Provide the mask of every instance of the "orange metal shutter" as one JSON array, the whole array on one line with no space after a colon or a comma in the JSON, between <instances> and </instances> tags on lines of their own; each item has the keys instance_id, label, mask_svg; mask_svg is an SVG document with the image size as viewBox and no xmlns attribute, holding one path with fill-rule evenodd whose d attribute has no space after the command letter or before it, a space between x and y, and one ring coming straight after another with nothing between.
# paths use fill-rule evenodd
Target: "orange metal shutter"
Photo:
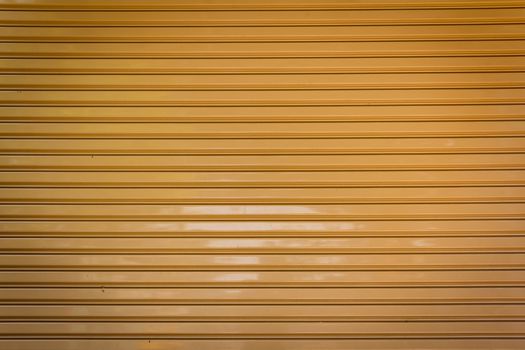
<instances>
[{"instance_id":1,"label":"orange metal shutter","mask_svg":"<svg viewBox=\"0 0 525 350\"><path fill-rule=\"evenodd\" d=\"M525 129L525 1L517 0L283 0L91 0L0 0L1 137L0 349L7 350L182 350L525 349L524 133Z\"/></svg>"}]
</instances>

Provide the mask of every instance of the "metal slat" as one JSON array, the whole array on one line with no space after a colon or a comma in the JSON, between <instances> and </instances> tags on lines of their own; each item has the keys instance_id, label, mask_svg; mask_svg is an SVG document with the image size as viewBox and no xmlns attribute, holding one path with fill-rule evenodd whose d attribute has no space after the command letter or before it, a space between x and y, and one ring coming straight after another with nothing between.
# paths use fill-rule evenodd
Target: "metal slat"
<instances>
[{"instance_id":1,"label":"metal slat","mask_svg":"<svg viewBox=\"0 0 525 350\"><path fill-rule=\"evenodd\" d=\"M140 139L210 139L214 142L218 139L248 139L252 142L261 142L255 139L272 139L272 142L284 142L275 139L285 139L292 142L298 142L289 139L335 139L394 138L401 139L422 137L429 138L429 142L438 137L488 137L520 136L525 135L525 121L501 121L453 122L447 121L407 122L385 121L380 123L370 122L349 122L281 123L277 122L257 123L144 123L98 123L94 122L56 123L0 123L0 136L6 139L20 138L29 139L80 139L84 140L95 139L131 139L135 142Z\"/></svg>"},{"instance_id":2,"label":"metal slat","mask_svg":"<svg viewBox=\"0 0 525 350\"><path fill-rule=\"evenodd\" d=\"M431 331L428 324L415 322L397 323L379 322L371 324L365 323L356 323L332 322L319 325L314 324L289 322L286 326L274 323L266 326L261 331L261 323L249 322L221 324L200 322L196 323L187 322L181 323L163 322L157 322L154 327L147 323L90 323L84 326L63 322L51 323L35 322L4 324L0 324L0 337L26 336L31 337L39 336L49 338L82 338L79 331L88 336L94 336L102 338L115 338L123 336L161 338L265 338L270 337L290 339L311 338L336 339L342 337L365 338L422 338L426 337L445 338L455 337L470 338L487 338L494 336L513 338L520 338L524 322L510 322L464 322L457 324L442 322L431 322ZM179 335L173 335L173 328L178 329ZM485 332L487 327L491 329L490 333Z\"/></svg>"},{"instance_id":3,"label":"metal slat","mask_svg":"<svg viewBox=\"0 0 525 350\"><path fill-rule=\"evenodd\" d=\"M434 57L384 57L363 59L358 57L348 58L234 58L227 59L215 58L122 58L115 59L93 58L56 58L50 59L26 58L22 59L8 58L0 58L0 73L19 74L68 74L72 73L89 74L244 74L286 74L339 73L410 73L507 72L523 72L525 68L522 57L499 57L492 57Z\"/></svg>"},{"instance_id":4,"label":"metal slat","mask_svg":"<svg viewBox=\"0 0 525 350\"><path fill-rule=\"evenodd\" d=\"M0 106L44 106L48 105L57 106L67 105L78 106L229 106L327 106L422 105L474 105L525 104L525 89L496 89L462 90L460 98L455 90L401 90L388 92L388 98L384 98L386 90L340 91L263 91L259 92L251 91L178 91L174 92L132 91L106 91L102 92L66 91L0 91Z\"/></svg>"},{"instance_id":5,"label":"metal slat","mask_svg":"<svg viewBox=\"0 0 525 350\"><path fill-rule=\"evenodd\" d=\"M345 171L329 172L325 171L313 173L309 172L179 172L175 173L159 172L78 172L70 171L66 173L53 171L38 172L8 171L0 172L0 185L12 187L46 187L50 188L61 187L73 188L77 187L84 188L182 188L189 187L222 188L226 187L231 188L265 187L276 188L312 188L373 187L399 187L422 186L431 187L450 186L479 187L525 185L524 170L473 170L453 171Z\"/></svg>"},{"instance_id":6,"label":"metal slat","mask_svg":"<svg viewBox=\"0 0 525 350\"><path fill-rule=\"evenodd\" d=\"M221 108L214 108L198 106L194 107L123 107L119 106L105 107L74 107L70 106L54 107L45 106L33 107L0 107L0 121L5 122L111 122L170 122L174 123L185 122L199 123L204 122L318 122L391 121L499 121L522 120L525 112L525 105L441 105L391 106L283 106L279 107L269 106L244 106L240 107L216 106Z\"/></svg>"},{"instance_id":7,"label":"metal slat","mask_svg":"<svg viewBox=\"0 0 525 350\"><path fill-rule=\"evenodd\" d=\"M226 81L222 75L207 75L203 74L183 75L124 75L120 74L108 75L93 74L87 75L70 74L66 75L54 74L25 75L19 74L1 75L3 89L22 90L137 90L143 91L154 90L247 90L297 90L392 89L439 89L443 88L452 89L475 88L523 88L525 84L525 74L520 72L476 73L470 73L413 73L409 74L393 73L362 74L358 73L348 74L273 74L255 75L245 74L229 75Z\"/></svg>"},{"instance_id":8,"label":"metal slat","mask_svg":"<svg viewBox=\"0 0 525 350\"><path fill-rule=\"evenodd\" d=\"M105 10L119 10L126 11L160 9L165 10L186 10L191 9L211 11L215 10L242 9L258 10L267 9L280 10L297 9L370 9L374 10L389 9L446 8L493 8L520 7L523 2L518 0L492 1L466 0L459 1L449 0L428 0L424 2L413 1L381 0L357 0L350 2L343 0L322 1L316 0L288 0L284 2L277 0L264 1L256 0L232 0L224 2L214 0L184 1L174 2L167 0L146 1L142 0L110 1L102 1L96 0L85 3L72 3L67 0L41 0L29 3L13 3L8 0L1 0L1 9L27 10L48 10L55 9L62 10L66 8L72 10L94 9Z\"/></svg>"},{"instance_id":9,"label":"metal slat","mask_svg":"<svg viewBox=\"0 0 525 350\"><path fill-rule=\"evenodd\" d=\"M447 187L429 188L415 187L393 188L368 188L288 189L284 188L280 189L263 188L253 189L150 189L146 192L141 189L95 189L0 189L0 203L128 203L144 204L153 203L167 203L171 204L198 203L212 204L217 203L246 204L269 203L281 204L292 203L306 204L321 203L468 203L496 202L501 203L525 203L525 187L508 187L498 186L496 187Z\"/></svg>"},{"instance_id":10,"label":"metal slat","mask_svg":"<svg viewBox=\"0 0 525 350\"><path fill-rule=\"evenodd\" d=\"M464 40L508 40L523 39L525 35L525 27L521 24L471 25L456 25L380 26L334 26L324 27L320 26L248 27L195 27L190 31L183 27L106 27L102 28L92 27L4 27L0 28L0 42L140 42L271 42L349 42L372 41L414 41L427 40L431 41ZM356 2L345 2L345 6Z\"/></svg>"},{"instance_id":11,"label":"metal slat","mask_svg":"<svg viewBox=\"0 0 525 350\"><path fill-rule=\"evenodd\" d=\"M517 246L512 248L513 254L504 254L512 251L498 243L497 239L493 249L474 247L477 251L489 250L493 253L474 253L462 254L457 252L462 247L455 247L449 251L457 250L454 253L424 254L428 249L423 248L421 252L390 255L377 253L362 254L340 254L336 255L323 253L312 254L308 251L296 253L286 248L272 254L243 253L232 250L236 255L215 254L211 251L204 254L190 254L186 253L179 255L172 253L160 254L156 252L154 256L118 253L93 255L89 253L90 248L83 248L84 252L70 251L67 255L62 247L46 254L28 255L34 253L34 248L20 248L26 252L4 254L0 256L0 270L63 271L80 271L101 270L124 271L150 271L167 270L171 271L206 270L219 271L243 269L248 271L261 270L291 271L296 270L387 270L391 271L408 270L412 271L429 270L510 270L525 269L524 259L525 253L514 253L519 250L520 238L514 238ZM421 238L421 241L432 241L432 239ZM133 250L123 246L122 250ZM332 253L337 251L326 248Z\"/></svg>"},{"instance_id":12,"label":"metal slat","mask_svg":"<svg viewBox=\"0 0 525 350\"><path fill-rule=\"evenodd\" d=\"M516 252L525 251L525 240L521 236L511 237L395 237L389 238L381 237L369 238L365 237L343 238L226 238L158 238L149 240L145 238L49 238L40 237L34 239L24 238L10 238L5 240L0 248L0 252L9 253L76 253L98 252L129 253L166 253L170 252L179 253L211 254L224 253L238 254L255 253L273 253L277 254L290 253L297 254L324 253L355 254L360 253L403 252L424 253L441 252L445 253L450 252L468 253L473 252Z\"/></svg>"},{"instance_id":13,"label":"metal slat","mask_svg":"<svg viewBox=\"0 0 525 350\"><path fill-rule=\"evenodd\" d=\"M101 220L142 221L171 220L200 220L204 221L225 220L289 220L293 221L324 220L404 220L461 219L465 220L514 219L522 219L525 207L524 203L450 203L421 203L417 202L412 204L405 203L385 204L372 203L340 204L270 204L230 204L216 205L196 204L150 204L146 205L134 204L85 204L57 203L53 206L48 203L38 204L23 203L2 205L2 218L16 220L55 220L59 219L76 220L96 219Z\"/></svg>"},{"instance_id":14,"label":"metal slat","mask_svg":"<svg viewBox=\"0 0 525 350\"><path fill-rule=\"evenodd\" d=\"M2 307L2 313L1 320L24 321L36 320L55 321L128 321L132 320L157 321L178 321L183 320L192 321L247 321L251 320L266 321L356 321L374 320L379 321L396 320L400 321L415 320L427 321L434 320L452 321L456 320L473 321L523 320L523 305L455 305L444 308L440 305L277 305L270 308L264 305L175 305L123 305L110 308L100 305L78 305L72 315L69 306L49 305L38 306L32 305L7 305ZM261 273L250 272L243 275L239 273L225 274L219 277L232 278L242 278L248 275L257 276ZM29 273L28 278L35 275Z\"/></svg>"},{"instance_id":15,"label":"metal slat","mask_svg":"<svg viewBox=\"0 0 525 350\"><path fill-rule=\"evenodd\" d=\"M0 146L3 154L129 154L173 154L205 154L212 155L223 154L227 155L246 154L286 155L303 154L417 154L450 153L454 154L469 153L525 153L525 141L517 137L507 138L500 137L482 138L471 138L430 138L346 139L321 139L309 140L305 139L287 140L255 140L251 139L235 140L102 140L95 139L91 140L0 140Z\"/></svg>"},{"instance_id":16,"label":"metal slat","mask_svg":"<svg viewBox=\"0 0 525 350\"><path fill-rule=\"evenodd\" d=\"M251 57L270 58L293 57L421 57L444 56L448 57L465 56L473 57L482 56L519 56L525 54L525 41L521 40L503 41L456 41L451 42L441 41L394 42L354 42L338 43L326 42L304 43L189 43L32 43L0 43L0 57L41 58L86 57L109 58L127 57L144 58L238 58Z\"/></svg>"},{"instance_id":17,"label":"metal slat","mask_svg":"<svg viewBox=\"0 0 525 350\"><path fill-rule=\"evenodd\" d=\"M204 221L167 220L177 216L163 216L166 221L135 211L131 221L84 221L80 220L72 221L49 220L28 220L30 219L0 221L0 227L7 237L168 237L312 237L363 237L395 237L440 236L444 237L457 236L473 237L482 236L521 236L523 233L521 216L515 215L516 219L499 219L492 217L487 221L487 212L480 212L480 205L470 204L471 215L475 213L471 210L478 206L478 219L472 218L461 220L450 218L446 220L427 210L428 219L407 220L371 219L367 220L355 219L351 221L337 221L337 217L329 221L310 218L305 221L289 221L261 219L246 221L213 221L212 219ZM408 213L413 212L415 206L405 205ZM456 211L467 205L455 205L452 209ZM2 209L12 216L16 211L9 212L5 205ZM511 208L517 205L506 204L505 207ZM336 205L336 209L345 209ZM519 214L519 208L513 212ZM419 204L419 209L426 206ZM323 207L316 206L317 211ZM439 206L433 205L436 211Z\"/></svg>"},{"instance_id":18,"label":"metal slat","mask_svg":"<svg viewBox=\"0 0 525 350\"><path fill-rule=\"evenodd\" d=\"M169 348L176 346L182 350L189 350L197 348L205 350L229 350L233 346L244 346L256 350L263 350L273 347L295 347L299 349L314 350L324 347L329 346L331 350L346 350L350 347L372 349L376 350L388 348L397 350L409 347L427 350L474 349L484 349L491 350L496 346L502 346L506 349L521 350L523 346L523 339L429 339L391 339L385 340L363 339L328 339L318 340L312 339L300 340L264 339L266 340L230 339L224 340L218 339L198 340L174 340L140 339L131 339L127 336L117 340L86 339L62 340L31 339L17 340L0 340L0 344L6 347L14 347L18 350L31 350L45 346L59 350L67 350L74 346L82 347L83 349L94 350L101 348L112 350L119 350L123 347L128 348L133 346Z\"/></svg>"},{"instance_id":19,"label":"metal slat","mask_svg":"<svg viewBox=\"0 0 525 350\"><path fill-rule=\"evenodd\" d=\"M380 25L435 24L521 24L525 16L525 12L523 2L518 2L519 8L500 8L478 9L474 8L429 10L428 9L402 10L376 8L372 10L361 9L355 10L329 10L317 11L313 10L275 11L268 10L246 11L240 10L230 11L226 10L218 11L184 11L178 12L157 10L141 11L67 11L67 6L61 11L37 11L5 10L0 15L0 25L5 26L142 26L148 27L171 26L278 26L296 26L300 25L315 26L340 25Z\"/></svg>"},{"instance_id":20,"label":"metal slat","mask_svg":"<svg viewBox=\"0 0 525 350\"><path fill-rule=\"evenodd\" d=\"M88 305L151 305L204 304L227 305L237 304L246 305L301 305L324 304L330 305L381 304L435 304L445 306L451 304L511 304L523 302L523 287L508 288L504 287L439 287L425 286L421 287L357 288L309 288L305 287L293 288L166 288L159 287L139 288L113 288L104 285L103 288L67 288L53 287L49 288L37 287L5 288L0 290L0 294L6 304L51 305L73 305L77 304Z\"/></svg>"},{"instance_id":21,"label":"metal slat","mask_svg":"<svg viewBox=\"0 0 525 350\"><path fill-rule=\"evenodd\" d=\"M24 170L28 171L43 170L77 170L102 171L106 170L135 171L140 170L175 171L286 171L305 170L309 171L328 170L430 170L446 169L451 170L478 169L476 170L523 169L525 165L525 154L500 154L496 156L489 154L475 154L408 154L402 155L390 154L386 155L376 154L336 155L259 155L255 157L247 155L134 155L126 156L100 155L0 155L0 169L7 170Z\"/></svg>"}]
</instances>

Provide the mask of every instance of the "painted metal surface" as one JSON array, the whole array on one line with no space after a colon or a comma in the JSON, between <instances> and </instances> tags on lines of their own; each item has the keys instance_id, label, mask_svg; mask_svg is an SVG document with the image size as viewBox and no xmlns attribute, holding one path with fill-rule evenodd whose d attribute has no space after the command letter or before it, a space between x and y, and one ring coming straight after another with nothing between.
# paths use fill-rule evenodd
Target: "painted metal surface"
<instances>
[{"instance_id":1,"label":"painted metal surface","mask_svg":"<svg viewBox=\"0 0 525 350\"><path fill-rule=\"evenodd\" d=\"M0 325L0 348L8 350L112 350L135 349L292 350L525 349L525 105L525 0L447 0L264 0L143 1L0 0Z\"/></svg>"}]
</instances>

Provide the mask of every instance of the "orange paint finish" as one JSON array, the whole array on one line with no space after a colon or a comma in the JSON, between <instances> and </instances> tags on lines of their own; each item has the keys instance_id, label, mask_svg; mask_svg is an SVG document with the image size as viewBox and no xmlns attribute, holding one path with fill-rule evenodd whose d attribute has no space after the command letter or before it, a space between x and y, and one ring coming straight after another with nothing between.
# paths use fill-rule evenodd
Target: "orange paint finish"
<instances>
[{"instance_id":1,"label":"orange paint finish","mask_svg":"<svg viewBox=\"0 0 525 350\"><path fill-rule=\"evenodd\" d=\"M285 0L199 0L195 1L143 0L70 1L66 0L0 1L0 349L11 350L213 350L420 350L516 350L525 348L525 0Z\"/></svg>"}]
</instances>

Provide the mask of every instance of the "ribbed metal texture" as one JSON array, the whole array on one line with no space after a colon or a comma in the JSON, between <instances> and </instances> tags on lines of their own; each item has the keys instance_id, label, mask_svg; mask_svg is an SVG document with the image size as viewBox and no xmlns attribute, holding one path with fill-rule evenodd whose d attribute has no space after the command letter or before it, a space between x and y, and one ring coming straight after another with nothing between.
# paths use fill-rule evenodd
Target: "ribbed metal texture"
<instances>
[{"instance_id":1,"label":"ribbed metal texture","mask_svg":"<svg viewBox=\"0 0 525 350\"><path fill-rule=\"evenodd\" d=\"M0 250L0 348L4 350L264 350L525 349L525 0L439 0L195 0L91 0L0 0L0 133L1 239Z\"/></svg>"}]
</instances>

